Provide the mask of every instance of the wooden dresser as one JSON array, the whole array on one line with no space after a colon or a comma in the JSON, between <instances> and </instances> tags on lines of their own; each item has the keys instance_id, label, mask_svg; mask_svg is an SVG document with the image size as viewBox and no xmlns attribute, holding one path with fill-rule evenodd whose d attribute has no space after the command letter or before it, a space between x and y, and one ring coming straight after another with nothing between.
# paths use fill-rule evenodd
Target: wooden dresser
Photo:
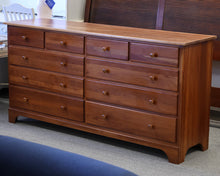
<instances>
[{"instance_id":1,"label":"wooden dresser","mask_svg":"<svg viewBox=\"0 0 220 176\"><path fill-rule=\"evenodd\" d=\"M76 129L139 144L160 149L166 153L170 162L175 163L183 163L187 150L191 147L200 144L203 151L208 148L210 91L211 75L211 66L214 36L173 32L96 24L71 22L61 20L38 19L31 21L8 22L8 26L10 99L9 121L15 123L18 116L23 116Z\"/></svg>"}]
</instances>

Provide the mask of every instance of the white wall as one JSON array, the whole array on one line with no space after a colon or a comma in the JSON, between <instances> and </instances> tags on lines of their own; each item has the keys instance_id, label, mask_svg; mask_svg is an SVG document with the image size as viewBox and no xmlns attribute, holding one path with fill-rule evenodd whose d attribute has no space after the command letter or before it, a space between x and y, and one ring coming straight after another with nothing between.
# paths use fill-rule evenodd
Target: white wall
<instances>
[{"instance_id":1,"label":"white wall","mask_svg":"<svg viewBox=\"0 0 220 176\"><path fill-rule=\"evenodd\" d=\"M0 8L1 10L3 5L6 6L11 4L16 3L23 5L25 7L30 8L34 8L35 12L38 10L36 10L37 8L37 4L38 0L0 0ZM53 15L57 15L66 17L67 11L66 13L67 9L67 0L53 0L55 1L55 5L52 10L53 11ZM74 1L76 0L71 0Z\"/></svg>"},{"instance_id":2,"label":"white wall","mask_svg":"<svg viewBox=\"0 0 220 176\"><path fill-rule=\"evenodd\" d=\"M82 21L84 20L84 16L85 4L86 0L67 0L67 19L69 20Z\"/></svg>"}]
</instances>

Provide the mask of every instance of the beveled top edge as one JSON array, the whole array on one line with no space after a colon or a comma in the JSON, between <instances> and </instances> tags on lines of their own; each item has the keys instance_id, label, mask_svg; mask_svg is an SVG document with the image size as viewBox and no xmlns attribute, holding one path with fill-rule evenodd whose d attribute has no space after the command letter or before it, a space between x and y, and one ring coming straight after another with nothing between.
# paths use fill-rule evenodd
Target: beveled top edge
<instances>
[{"instance_id":1,"label":"beveled top edge","mask_svg":"<svg viewBox=\"0 0 220 176\"><path fill-rule=\"evenodd\" d=\"M178 46L185 46L202 42L216 39L218 37L214 35L208 35L189 33L179 32L151 29L147 29L130 27L120 26L101 24L81 22L68 21L64 20L52 19L46 19L40 18L33 20L26 20L10 22L6 22L4 23L11 26L28 27L32 27L30 28L49 30L65 32L75 33L87 35L93 35L105 37L117 38L131 40L136 40L140 41L147 42L162 44L168 44Z\"/></svg>"}]
</instances>

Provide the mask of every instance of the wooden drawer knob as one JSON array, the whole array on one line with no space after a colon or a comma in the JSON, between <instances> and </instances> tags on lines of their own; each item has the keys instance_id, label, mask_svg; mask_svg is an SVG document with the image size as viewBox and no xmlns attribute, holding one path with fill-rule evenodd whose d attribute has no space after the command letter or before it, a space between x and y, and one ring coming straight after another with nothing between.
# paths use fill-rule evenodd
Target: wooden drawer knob
<instances>
[{"instance_id":1,"label":"wooden drawer knob","mask_svg":"<svg viewBox=\"0 0 220 176\"><path fill-rule=\"evenodd\" d=\"M150 124L146 125L149 126L147 127L153 129L154 127L154 125Z\"/></svg>"},{"instance_id":2,"label":"wooden drawer knob","mask_svg":"<svg viewBox=\"0 0 220 176\"><path fill-rule=\"evenodd\" d=\"M103 73L109 73L111 71L108 69L103 69L103 71L102 69Z\"/></svg>"},{"instance_id":3,"label":"wooden drawer knob","mask_svg":"<svg viewBox=\"0 0 220 176\"><path fill-rule=\"evenodd\" d=\"M23 75L22 78L23 80L27 80L28 78L28 77Z\"/></svg>"},{"instance_id":4,"label":"wooden drawer knob","mask_svg":"<svg viewBox=\"0 0 220 176\"><path fill-rule=\"evenodd\" d=\"M66 110L67 109L66 106L62 105L60 107L61 110Z\"/></svg>"},{"instance_id":5,"label":"wooden drawer knob","mask_svg":"<svg viewBox=\"0 0 220 176\"><path fill-rule=\"evenodd\" d=\"M20 37L24 40L27 40L29 38L26 36L22 36Z\"/></svg>"},{"instance_id":6,"label":"wooden drawer knob","mask_svg":"<svg viewBox=\"0 0 220 176\"><path fill-rule=\"evenodd\" d=\"M105 51L110 51L110 47L102 47L102 49L105 53Z\"/></svg>"},{"instance_id":7,"label":"wooden drawer knob","mask_svg":"<svg viewBox=\"0 0 220 176\"><path fill-rule=\"evenodd\" d=\"M102 93L103 95L108 96L109 94L109 92L107 91L102 91Z\"/></svg>"},{"instance_id":8,"label":"wooden drawer knob","mask_svg":"<svg viewBox=\"0 0 220 176\"><path fill-rule=\"evenodd\" d=\"M154 57L158 57L158 54L156 53L150 53L149 56L153 58Z\"/></svg>"},{"instance_id":9,"label":"wooden drawer knob","mask_svg":"<svg viewBox=\"0 0 220 176\"><path fill-rule=\"evenodd\" d=\"M23 98L24 102L29 102L29 99L26 97Z\"/></svg>"},{"instance_id":10,"label":"wooden drawer knob","mask_svg":"<svg viewBox=\"0 0 220 176\"><path fill-rule=\"evenodd\" d=\"M67 65L67 63L65 62L61 62L60 65L66 67Z\"/></svg>"},{"instance_id":11,"label":"wooden drawer knob","mask_svg":"<svg viewBox=\"0 0 220 176\"><path fill-rule=\"evenodd\" d=\"M23 61L24 60L28 60L28 57L24 56L22 56Z\"/></svg>"},{"instance_id":12,"label":"wooden drawer knob","mask_svg":"<svg viewBox=\"0 0 220 176\"><path fill-rule=\"evenodd\" d=\"M62 83L60 83L60 87L65 88L67 87L66 84Z\"/></svg>"},{"instance_id":13,"label":"wooden drawer knob","mask_svg":"<svg viewBox=\"0 0 220 176\"><path fill-rule=\"evenodd\" d=\"M151 100L150 98L149 103L155 105L156 103L156 101L152 99Z\"/></svg>"},{"instance_id":14,"label":"wooden drawer knob","mask_svg":"<svg viewBox=\"0 0 220 176\"><path fill-rule=\"evenodd\" d=\"M106 119L107 119L107 115L103 114L102 113L101 118Z\"/></svg>"},{"instance_id":15,"label":"wooden drawer knob","mask_svg":"<svg viewBox=\"0 0 220 176\"><path fill-rule=\"evenodd\" d=\"M60 41L60 45L63 46L67 45L68 44L64 41Z\"/></svg>"},{"instance_id":16,"label":"wooden drawer knob","mask_svg":"<svg viewBox=\"0 0 220 176\"><path fill-rule=\"evenodd\" d=\"M149 76L149 77L151 81L156 81L158 79L157 76L154 76L153 75Z\"/></svg>"}]
</instances>

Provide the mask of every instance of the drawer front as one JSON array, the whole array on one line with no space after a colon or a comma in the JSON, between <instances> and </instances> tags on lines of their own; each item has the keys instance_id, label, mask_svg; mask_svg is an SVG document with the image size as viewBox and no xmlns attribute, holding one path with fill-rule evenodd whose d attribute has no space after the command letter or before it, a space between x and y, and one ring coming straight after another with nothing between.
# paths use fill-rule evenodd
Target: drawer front
<instances>
[{"instance_id":1,"label":"drawer front","mask_svg":"<svg viewBox=\"0 0 220 176\"><path fill-rule=\"evenodd\" d=\"M164 91L157 90L153 89L142 88L134 86L129 86L127 85L108 82L91 80L86 80L85 85L85 95L87 99L91 100L95 100L109 103L132 107L135 108L152 111L167 114L173 115L177 115L177 94L175 93Z\"/></svg>"},{"instance_id":2,"label":"drawer front","mask_svg":"<svg viewBox=\"0 0 220 176\"><path fill-rule=\"evenodd\" d=\"M146 137L153 138L170 142L176 142L176 118L167 117L153 114L146 113L138 111L108 105L87 101L86 104L85 119L86 123L92 124L98 126L104 127L128 133L135 135Z\"/></svg>"},{"instance_id":3,"label":"drawer front","mask_svg":"<svg viewBox=\"0 0 220 176\"><path fill-rule=\"evenodd\" d=\"M40 48L44 48L44 32L40 30L32 29L17 27L13 27L9 26L8 29L8 41L9 45L20 45L34 47Z\"/></svg>"},{"instance_id":4,"label":"drawer front","mask_svg":"<svg viewBox=\"0 0 220 176\"><path fill-rule=\"evenodd\" d=\"M87 77L95 78L114 81L144 86L155 88L158 88L168 90L177 91L178 89L178 69L168 69L160 67L155 67L144 65L138 64L140 65L129 63L122 63L122 62L93 59L86 58L86 71L85 73Z\"/></svg>"},{"instance_id":5,"label":"drawer front","mask_svg":"<svg viewBox=\"0 0 220 176\"><path fill-rule=\"evenodd\" d=\"M75 53L83 54L84 52L84 37L79 35L70 34L55 32L46 32L45 35L45 46L48 50L49 49L55 50L68 52Z\"/></svg>"},{"instance_id":6,"label":"drawer front","mask_svg":"<svg viewBox=\"0 0 220 176\"><path fill-rule=\"evenodd\" d=\"M15 84L22 85L39 88L50 91L79 97L83 97L83 78L80 78L72 76L50 72L33 69L26 68L14 66L10 65L12 66L9 66L9 82Z\"/></svg>"},{"instance_id":7,"label":"drawer front","mask_svg":"<svg viewBox=\"0 0 220 176\"><path fill-rule=\"evenodd\" d=\"M178 48L161 46L145 44L133 43L131 43L130 46L130 59L131 61L142 62L159 65L164 65L178 67Z\"/></svg>"},{"instance_id":8,"label":"drawer front","mask_svg":"<svg viewBox=\"0 0 220 176\"><path fill-rule=\"evenodd\" d=\"M84 57L75 55L75 57L73 54L60 52L40 50L41 49L35 49L23 47L14 46L10 46L9 49L9 64L11 64L30 67L35 68L37 68L50 71L58 72L80 76L83 76Z\"/></svg>"},{"instance_id":9,"label":"drawer front","mask_svg":"<svg viewBox=\"0 0 220 176\"><path fill-rule=\"evenodd\" d=\"M96 38L88 37L86 39L86 51L87 55L99 56L104 57L117 59L128 60L128 42L119 41L115 40L100 39Z\"/></svg>"},{"instance_id":10,"label":"drawer front","mask_svg":"<svg viewBox=\"0 0 220 176\"><path fill-rule=\"evenodd\" d=\"M18 107L24 109L28 109L28 110L40 112L48 114L62 117L67 119L79 121L83 121L83 100L65 97L66 96L60 96L46 92L25 88L14 86L10 86L10 106L13 107Z\"/></svg>"}]
</instances>

